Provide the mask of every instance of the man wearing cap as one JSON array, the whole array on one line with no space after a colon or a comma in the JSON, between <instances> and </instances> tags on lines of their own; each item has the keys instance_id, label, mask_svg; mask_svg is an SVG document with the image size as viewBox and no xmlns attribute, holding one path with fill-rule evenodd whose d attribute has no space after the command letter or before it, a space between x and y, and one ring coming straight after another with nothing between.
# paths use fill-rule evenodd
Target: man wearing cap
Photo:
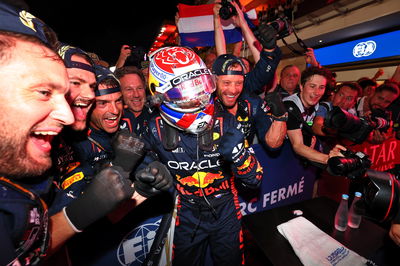
<instances>
[{"instance_id":1,"label":"man wearing cap","mask_svg":"<svg viewBox=\"0 0 400 266\"><path fill-rule=\"evenodd\" d=\"M122 201L131 197L133 193L130 183L115 168L109 167L96 175L96 179L87 190L84 196L73 201L65 207L56 204L53 196L62 194L52 184L52 179L45 173L51 166L52 139L66 126L73 124L74 118L66 99L69 90L67 73L63 62L57 54L49 48L51 44L47 34L50 30L42 21L25 11L17 9L0 2L0 37L1 41L0 48L1 57L0 72L0 91L4 102L1 106L2 115L0 119L0 147L1 153L0 166L0 236L1 242L0 265L26 265L37 264L44 258L63 244L70 237L115 208Z\"/></svg>"},{"instance_id":2,"label":"man wearing cap","mask_svg":"<svg viewBox=\"0 0 400 266\"><path fill-rule=\"evenodd\" d=\"M213 68L213 73L216 77L217 90L216 91L216 104L236 117L237 121L242 125L242 131L244 134L248 145L252 145L255 134L257 134L258 139L265 147L274 149L278 148L282 145L286 132L286 127L287 113L278 94L269 94L268 99L268 104L256 96L252 96L243 89L245 79L244 72L244 67L240 59L233 55L229 54L225 54L218 57L214 63Z\"/></svg>"},{"instance_id":3,"label":"man wearing cap","mask_svg":"<svg viewBox=\"0 0 400 266\"><path fill-rule=\"evenodd\" d=\"M80 140L76 139L72 144L73 150L77 161L69 164L69 168L67 174L63 176L60 184L62 189L68 192L74 198L83 193L86 187L92 180L98 170L106 164L110 163L120 166L126 163L119 160L129 160L126 166L128 169L119 170L128 178L133 168L143 155L143 144L134 134L130 134L126 132L118 132L120 120L122 116L123 108L123 99L119 81L109 69L99 65L94 65L98 87L95 93L95 100L94 105L89 114L89 125L86 133L86 137ZM129 138L132 152L121 150L123 143L120 143L120 138ZM136 203L142 202L145 198L136 194L134 196ZM117 156L124 152L129 152L122 158ZM160 188L165 185L168 190L168 182L160 184ZM164 180L158 180L152 184L157 184ZM140 194L140 188L135 190Z\"/></svg>"},{"instance_id":4,"label":"man wearing cap","mask_svg":"<svg viewBox=\"0 0 400 266\"><path fill-rule=\"evenodd\" d=\"M84 196L91 183L97 178L96 173L103 168L112 165L128 180L136 164L143 158L143 143L134 133L130 133L127 128L119 130L119 123L122 116L123 108L122 94L120 90L120 83L113 73L108 68L98 65L93 66L96 74L97 86L93 108L89 111L88 126L85 138L77 139L71 144L75 155L76 161L70 163L67 173L61 178L60 187L73 198ZM172 186L172 178L164 166L161 164L152 166L147 172L146 179L136 178L134 182L134 193L131 199L118 206L114 212L108 214L106 220L102 222L110 225L109 230L114 230L108 219L111 220L113 224L118 221L134 208L148 198L167 190ZM81 263L86 252L74 246L75 242L92 244L91 234L102 235L101 228L95 226L91 228L90 232L77 236L69 243L68 248L71 260Z\"/></svg>"},{"instance_id":5,"label":"man wearing cap","mask_svg":"<svg viewBox=\"0 0 400 266\"><path fill-rule=\"evenodd\" d=\"M88 113L93 103L95 97L96 79L94 68L94 63L86 52L79 48L64 44L60 45L57 50L57 51L63 60L66 67L69 79L70 88L70 92L67 96L67 100L74 115L75 120L73 124L65 128L60 135L60 137L56 139L54 143L58 148L54 153L53 156L55 163L53 167L53 171L57 177L64 175L67 170L68 165L76 160L72 147L72 143L78 139L84 138Z\"/></svg>"}]
</instances>

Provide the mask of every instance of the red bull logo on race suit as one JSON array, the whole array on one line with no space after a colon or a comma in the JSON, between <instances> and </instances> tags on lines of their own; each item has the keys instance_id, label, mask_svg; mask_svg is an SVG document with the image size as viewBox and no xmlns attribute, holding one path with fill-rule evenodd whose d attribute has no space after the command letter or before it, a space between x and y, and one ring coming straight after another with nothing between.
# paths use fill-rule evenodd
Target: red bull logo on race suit
<instances>
[{"instance_id":1,"label":"red bull logo on race suit","mask_svg":"<svg viewBox=\"0 0 400 266\"><path fill-rule=\"evenodd\" d=\"M177 181L183 185L186 186L193 186L201 188L204 188L208 186L214 182L214 180L221 179L225 178L224 177L220 171L218 173L202 172L197 172L191 176L182 177L178 175L177 176Z\"/></svg>"}]
</instances>

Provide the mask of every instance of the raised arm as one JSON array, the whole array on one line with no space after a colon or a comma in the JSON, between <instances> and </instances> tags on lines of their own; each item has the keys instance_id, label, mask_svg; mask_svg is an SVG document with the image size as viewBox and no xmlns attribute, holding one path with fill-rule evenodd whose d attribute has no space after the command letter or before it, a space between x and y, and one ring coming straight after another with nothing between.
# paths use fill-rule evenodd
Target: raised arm
<instances>
[{"instance_id":1,"label":"raised arm","mask_svg":"<svg viewBox=\"0 0 400 266\"><path fill-rule=\"evenodd\" d=\"M214 11L213 18L215 44L217 56L219 56L223 54L226 54L226 44L220 17L219 15L219 11L221 7L221 0L215 0L215 4L213 10Z\"/></svg>"}]
</instances>

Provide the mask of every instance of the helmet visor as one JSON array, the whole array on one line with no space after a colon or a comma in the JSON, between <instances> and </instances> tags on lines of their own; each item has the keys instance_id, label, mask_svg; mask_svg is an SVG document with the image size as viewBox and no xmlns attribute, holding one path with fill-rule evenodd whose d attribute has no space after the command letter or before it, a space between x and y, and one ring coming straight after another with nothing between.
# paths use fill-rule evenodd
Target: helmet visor
<instances>
[{"instance_id":1,"label":"helmet visor","mask_svg":"<svg viewBox=\"0 0 400 266\"><path fill-rule=\"evenodd\" d=\"M184 112L193 112L202 109L209 104L210 99L212 94L215 90L215 81L213 75L206 74L202 74L191 78L183 78L179 79L178 77L170 83L174 86L163 94L163 99L165 104L170 108L177 111Z\"/></svg>"}]
</instances>

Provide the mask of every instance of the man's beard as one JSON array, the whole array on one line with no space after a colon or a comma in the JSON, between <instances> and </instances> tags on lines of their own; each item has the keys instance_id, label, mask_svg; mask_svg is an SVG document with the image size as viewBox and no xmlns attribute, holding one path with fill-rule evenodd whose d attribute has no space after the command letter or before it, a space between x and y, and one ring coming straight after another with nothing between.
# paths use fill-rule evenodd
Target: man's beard
<instances>
[{"instance_id":1,"label":"man's beard","mask_svg":"<svg viewBox=\"0 0 400 266\"><path fill-rule=\"evenodd\" d=\"M51 160L49 156L48 162L44 164L40 164L35 160L28 155L27 148L28 138L18 136L18 132L11 133L9 130L10 133L5 135L6 132L0 132L0 152L1 156L0 163L0 174L5 176L14 178L19 179L30 176L38 176L43 174L47 170L51 167Z\"/></svg>"}]
</instances>

